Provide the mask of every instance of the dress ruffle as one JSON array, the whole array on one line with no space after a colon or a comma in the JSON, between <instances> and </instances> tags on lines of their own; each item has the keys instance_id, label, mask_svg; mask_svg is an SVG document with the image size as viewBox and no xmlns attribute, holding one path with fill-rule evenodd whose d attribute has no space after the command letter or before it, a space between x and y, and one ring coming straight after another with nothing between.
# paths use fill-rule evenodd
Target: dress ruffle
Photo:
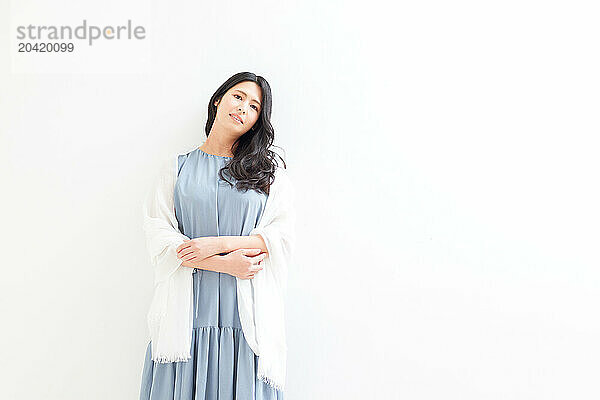
<instances>
[{"instance_id":1,"label":"dress ruffle","mask_svg":"<svg viewBox=\"0 0 600 400\"><path fill-rule=\"evenodd\" d=\"M143 384L140 396L140 400L241 400L283 400L283 392L276 390L256 377L258 358L247 344L241 328L209 326L192 329L192 357L188 362L158 363L151 361L151 342L148 343L145 359L142 380Z\"/></svg>"}]
</instances>

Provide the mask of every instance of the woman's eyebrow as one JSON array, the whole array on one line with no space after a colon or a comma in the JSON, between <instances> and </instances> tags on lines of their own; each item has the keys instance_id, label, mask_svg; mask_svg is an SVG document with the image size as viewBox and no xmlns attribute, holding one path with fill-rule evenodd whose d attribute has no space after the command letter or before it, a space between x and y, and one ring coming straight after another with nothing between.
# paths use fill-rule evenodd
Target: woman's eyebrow
<instances>
[{"instance_id":1,"label":"woman's eyebrow","mask_svg":"<svg viewBox=\"0 0 600 400\"><path fill-rule=\"evenodd\" d=\"M237 89L234 90L242 93L247 96L247 92L246 94L244 91ZM254 99L252 100L261 106L260 105L262 104L258 101L259 100Z\"/></svg>"}]
</instances>

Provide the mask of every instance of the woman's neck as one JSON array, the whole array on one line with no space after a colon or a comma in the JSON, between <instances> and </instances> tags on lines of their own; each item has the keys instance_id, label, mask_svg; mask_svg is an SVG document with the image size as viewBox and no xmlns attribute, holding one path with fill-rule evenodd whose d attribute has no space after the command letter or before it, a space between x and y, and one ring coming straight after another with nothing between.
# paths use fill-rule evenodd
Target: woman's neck
<instances>
[{"instance_id":1,"label":"woman's neck","mask_svg":"<svg viewBox=\"0 0 600 400\"><path fill-rule=\"evenodd\" d=\"M198 148L207 153L220 156L233 157L232 149L232 144L228 144L220 143L214 140L210 140L210 135L209 138Z\"/></svg>"}]
</instances>

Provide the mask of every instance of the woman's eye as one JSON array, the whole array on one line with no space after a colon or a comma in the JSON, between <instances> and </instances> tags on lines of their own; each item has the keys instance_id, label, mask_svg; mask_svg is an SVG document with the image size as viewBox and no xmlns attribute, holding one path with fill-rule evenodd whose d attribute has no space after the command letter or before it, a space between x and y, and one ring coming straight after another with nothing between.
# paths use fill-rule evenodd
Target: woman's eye
<instances>
[{"instance_id":1,"label":"woman's eye","mask_svg":"<svg viewBox=\"0 0 600 400\"><path fill-rule=\"evenodd\" d=\"M237 98L239 97L240 101L242 98L241 96L237 94L233 94L234 97ZM252 105L253 108L257 111L258 111L258 107L254 105Z\"/></svg>"}]
</instances>

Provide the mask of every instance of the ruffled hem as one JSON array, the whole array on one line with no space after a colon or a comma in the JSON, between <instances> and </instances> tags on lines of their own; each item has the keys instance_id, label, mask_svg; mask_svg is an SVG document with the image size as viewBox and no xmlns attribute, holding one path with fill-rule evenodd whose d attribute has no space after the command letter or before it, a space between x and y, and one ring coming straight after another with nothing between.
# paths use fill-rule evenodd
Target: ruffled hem
<instances>
[{"instance_id":1,"label":"ruffled hem","mask_svg":"<svg viewBox=\"0 0 600 400\"><path fill-rule=\"evenodd\" d=\"M214 400L218 399L255 400L283 400L283 392L271 386L257 376L258 359L245 340L242 329L233 327L206 326L192 329L192 337L191 360L183 362L158 363L151 360L151 342L148 343L142 377L140 400L161 400L167 398L177 400Z\"/></svg>"}]
</instances>

